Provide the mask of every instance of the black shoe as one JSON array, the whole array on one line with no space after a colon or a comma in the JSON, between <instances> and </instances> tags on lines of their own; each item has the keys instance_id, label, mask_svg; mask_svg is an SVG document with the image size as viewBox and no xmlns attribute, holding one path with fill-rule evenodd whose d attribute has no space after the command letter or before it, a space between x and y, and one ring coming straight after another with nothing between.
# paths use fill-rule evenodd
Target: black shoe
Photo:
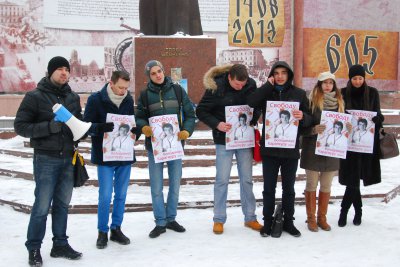
<instances>
[{"instance_id":1,"label":"black shoe","mask_svg":"<svg viewBox=\"0 0 400 267\"><path fill-rule=\"evenodd\" d=\"M107 247L108 239L108 233L100 232L99 230L98 234L98 238L96 242L96 247L99 249L103 249Z\"/></svg>"},{"instance_id":2,"label":"black shoe","mask_svg":"<svg viewBox=\"0 0 400 267\"><path fill-rule=\"evenodd\" d=\"M43 263L42 258L40 253L40 249L34 249L29 251L29 265L32 266L38 267L42 266Z\"/></svg>"},{"instance_id":3,"label":"black shoe","mask_svg":"<svg viewBox=\"0 0 400 267\"><path fill-rule=\"evenodd\" d=\"M155 238L161 235L161 234L166 232L166 226L157 226L150 232L149 237L151 238Z\"/></svg>"},{"instance_id":4,"label":"black shoe","mask_svg":"<svg viewBox=\"0 0 400 267\"><path fill-rule=\"evenodd\" d=\"M118 243L122 245L126 245L130 244L130 239L123 234L120 228L121 227L116 227L116 229L111 229L110 240Z\"/></svg>"},{"instance_id":5,"label":"black shoe","mask_svg":"<svg viewBox=\"0 0 400 267\"><path fill-rule=\"evenodd\" d=\"M61 246L53 246L51 250L50 256L56 258L62 257L67 259L74 260L80 259L82 257L82 253L75 251L68 243L67 245Z\"/></svg>"},{"instance_id":6,"label":"black shoe","mask_svg":"<svg viewBox=\"0 0 400 267\"><path fill-rule=\"evenodd\" d=\"M342 208L340 214L339 220L338 221L338 225L339 227L343 227L346 226L347 222L347 216L348 210Z\"/></svg>"},{"instance_id":7,"label":"black shoe","mask_svg":"<svg viewBox=\"0 0 400 267\"><path fill-rule=\"evenodd\" d=\"M171 221L166 224L166 228L174 231L179 232L181 233L186 231L186 229L181 225L177 222L175 221Z\"/></svg>"},{"instance_id":8,"label":"black shoe","mask_svg":"<svg viewBox=\"0 0 400 267\"><path fill-rule=\"evenodd\" d=\"M301 235L300 231L295 227L292 220L288 220L290 221L284 221L283 226L283 231L284 231L295 237L300 237Z\"/></svg>"},{"instance_id":9,"label":"black shoe","mask_svg":"<svg viewBox=\"0 0 400 267\"><path fill-rule=\"evenodd\" d=\"M265 226L263 226L260 230L260 235L263 237L267 237L271 235L271 230L270 226L269 229Z\"/></svg>"},{"instance_id":10,"label":"black shoe","mask_svg":"<svg viewBox=\"0 0 400 267\"><path fill-rule=\"evenodd\" d=\"M353 220L353 224L357 226L361 225L362 212L361 208L360 210L357 210L355 211L355 215Z\"/></svg>"}]
</instances>

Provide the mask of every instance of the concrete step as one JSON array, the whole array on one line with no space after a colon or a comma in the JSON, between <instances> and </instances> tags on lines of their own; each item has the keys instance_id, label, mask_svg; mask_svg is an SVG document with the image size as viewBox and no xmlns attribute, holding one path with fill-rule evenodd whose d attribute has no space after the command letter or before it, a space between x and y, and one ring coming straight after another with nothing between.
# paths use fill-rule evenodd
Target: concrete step
<instances>
[{"instance_id":1,"label":"concrete step","mask_svg":"<svg viewBox=\"0 0 400 267\"><path fill-rule=\"evenodd\" d=\"M388 193L366 194L362 195L362 199L377 199L383 202L387 203L393 199L396 195L400 194L400 185L395 188ZM178 209L200 209L213 208L213 201L195 201L193 202L182 202L178 203ZM71 205L69 208L69 214L97 214L97 205L89 205ZM32 206L31 205L23 204L17 202L0 199L0 204L5 205L12 207L15 211L23 212L28 214L31 212ZM139 203L133 204L128 202L125 207L125 212L133 212L152 211L152 203ZM239 207L241 204L240 200L227 200L227 207ZM295 205L305 205L305 200L304 196L295 198ZM336 196L331 196L330 203L341 200L343 197L341 194ZM263 201L262 199L256 199L257 205L262 205ZM280 198L276 198L276 204L281 203L282 199ZM111 204L110 211L113 209Z\"/></svg>"},{"instance_id":2,"label":"concrete step","mask_svg":"<svg viewBox=\"0 0 400 267\"><path fill-rule=\"evenodd\" d=\"M196 177L186 178L182 177L180 185L207 185L214 184L215 177ZM21 179L33 181L33 174L25 172L4 169L0 169L0 176L12 177L17 179ZM129 184L131 185L146 186L150 186L150 182L149 179L140 179L134 178L136 179L131 179ZM93 186L98 187L98 179L89 179L84 186ZM253 183L262 183L263 179L262 175L253 175ZM239 176L231 176L229 183L234 184L239 183ZM298 174L295 181L304 181L306 178L305 174ZM169 185L168 179L164 179L164 185L167 186ZM279 174L278 178L278 182L281 182L281 177Z\"/></svg>"}]
</instances>

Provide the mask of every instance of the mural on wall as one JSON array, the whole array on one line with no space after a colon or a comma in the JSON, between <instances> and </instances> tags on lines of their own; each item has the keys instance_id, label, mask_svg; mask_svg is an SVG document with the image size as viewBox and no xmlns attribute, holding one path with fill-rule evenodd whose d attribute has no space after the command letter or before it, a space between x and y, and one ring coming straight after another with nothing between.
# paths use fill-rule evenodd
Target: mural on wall
<instances>
[{"instance_id":1,"label":"mural on wall","mask_svg":"<svg viewBox=\"0 0 400 267\"><path fill-rule=\"evenodd\" d=\"M68 59L71 65L71 77L69 83L74 91L82 93L88 93L99 90L110 77L113 70L118 69L125 69L132 74L133 57L131 43L128 39L133 35L136 29L129 27L128 31L124 23L130 23L137 13L138 8L134 9L132 3L138 1L118 1L112 0L102 1L102 6L98 6L98 1L92 0L85 1L67 0L13 0L0 2L0 93L22 93L33 89L41 78L46 75L46 68L48 60L53 56L60 55ZM88 16L89 10L93 15ZM129 12L124 9L128 8Z\"/></svg>"},{"instance_id":2,"label":"mural on wall","mask_svg":"<svg viewBox=\"0 0 400 267\"><path fill-rule=\"evenodd\" d=\"M339 87L345 86L348 80L348 68L355 64L362 64L366 71L366 77L368 84L377 88L381 91L400 91L400 52L399 32L400 18L400 1L373 1L357 0L345 2L328 3L324 0L302 1L296 2L295 10L303 10L302 21L297 22L302 24L302 40L299 41L300 45L296 46L302 49L302 68L297 72L302 72L301 80L303 88L312 89L320 72L330 71L336 75Z\"/></svg>"},{"instance_id":3,"label":"mural on wall","mask_svg":"<svg viewBox=\"0 0 400 267\"><path fill-rule=\"evenodd\" d=\"M241 63L248 67L252 78L260 85L265 82L271 66L276 60L284 60L291 64L296 56L293 37L294 30L292 25L293 13L301 3L303 12L301 21L295 21L294 25L302 24L302 38L300 47L303 51L301 69L294 67L295 73L301 74L301 86L306 89L312 89L318 72L330 70L337 75L339 85L344 85L347 80L346 73L349 64L355 63L366 64L369 83L382 90L395 91L400 89L399 50L400 1L369 1L357 0L345 3L329 2L329 9L336 12L327 12L326 2L322 0L307 1L261 0L192 0L188 1L176 0L149 0L145 2L173 6L181 6L192 5L194 12L200 11L201 27L203 34L216 39L216 64ZM0 93L22 93L33 89L45 73L50 49L56 55L65 55L71 62L77 59L82 72L71 77L72 89L83 94L99 90L103 82L108 80L115 69L124 69L131 73L135 72L133 36L138 35L140 30L139 0L6 0L0 1ZM190 32L184 30L179 36L190 38ZM91 62L79 62L84 58L91 58ZM355 5L358 12L353 12ZM130 90L135 90L133 85ZM202 33L198 31L194 35Z\"/></svg>"},{"instance_id":4,"label":"mural on wall","mask_svg":"<svg viewBox=\"0 0 400 267\"><path fill-rule=\"evenodd\" d=\"M104 82L109 79L113 70L123 69L133 74L135 70L134 61L133 38L147 21L139 22L139 0L85 0L10 0L0 2L0 93L21 93L34 89L38 81L44 76L49 58L55 55L61 55L68 59L72 65L70 84L73 90L80 93L88 93L99 90ZM273 38L281 48L245 47L233 47L229 44L228 35L229 1L223 0L154 0L145 2L142 12L149 8L157 8L162 11L166 8L189 8L193 14L200 12L201 26L198 19L196 25L180 28L173 24L169 29L176 29L186 36L202 34L217 38L216 64L241 63L249 67L250 73L257 81L259 85L264 82L271 66L279 57L291 61L290 5L287 0L283 9L281 2L275 16L279 14L274 25L279 25L284 17L284 30L274 36L266 34L266 40ZM249 1L253 10L259 9L261 15L270 16L274 5L270 6L270 1ZM181 21L185 22L187 16L182 16ZM265 31L272 30L266 24ZM130 91L136 90L133 85Z\"/></svg>"},{"instance_id":5,"label":"mural on wall","mask_svg":"<svg viewBox=\"0 0 400 267\"><path fill-rule=\"evenodd\" d=\"M282 46L285 31L284 10L284 0L278 1L275 0L271 1L264 0L256 1L246 1L230 0L230 7L228 27L229 46L252 47L278 47Z\"/></svg>"},{"instance_id":6,"label":"mural on wall","mask_svg":"<svg viewBox=\"0 0 400 267\"><path fill-rule=\"evenodd\" d=\"M366 79L397 80L397 68L392 66L397 66L398 54L398 46L392 45L398 43L399 39L399 32L369 31L346 30L328 29L314 29L304 28L304 56L303 77L317 77L321 70L327 68L339 78L348 78L348 68L353 65L358 64L363 65L366 72Z\"/></svg>"}]
</instances>

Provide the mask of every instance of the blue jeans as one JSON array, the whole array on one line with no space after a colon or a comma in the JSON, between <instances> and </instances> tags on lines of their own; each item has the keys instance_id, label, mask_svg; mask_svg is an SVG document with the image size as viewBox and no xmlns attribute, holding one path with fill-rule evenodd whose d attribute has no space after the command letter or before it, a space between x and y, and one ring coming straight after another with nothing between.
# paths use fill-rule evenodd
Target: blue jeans
<instances>
[{"instance_id":1,"label":"blue jeans","mask_svg":"<svg viewBox=\"0 0 400 267\"><path fill-rule=\"evenodd\" d=\"M157 226L165 226L167 222L170 222L175 220L177 213L177 209L179 198L179 193L180 183L182 175L182 160L180 159L175 160L166 162L168 168L169 188L166 206L164 202L163 187L163 167L164 163L155 163L154 156L152 152L148 150L149 166L149 171L151 191L153 212L155 220Z\"/></svg>"},{"instance_id":2,"label":"blue jeans","mask_svg":"<svg viewBox=\"0 0 400 267\"><path fill-rule=\"evenodd\" d=\"M114 166L98 165L97 169L98 173L99 190L98 211L98 230L105 233L109 232L109 225L108 227L110 209L111 197L114 190L114 195L113 204L111 230L121 226L123 219L128 186L130 181L131 165L127 164L128 165Z\"/></svg>"},{"instance_id":3,"label":"blue jeans","mask_svg":"<svg viewBox=\"0 0 400 267\"><path fill-rule=\"evenodd\" d=\"M68 209L72 194L74 181L73 180L72 154L67 156L60 157L56 157L35 153L33 159L33 165L35 184L35 200L32 209L27 234L27 240L25 244L28 250L40 249L45 234L47 217L51 205L53 241L53 246L60 246L68 244L68 237L66 234L68 214Z\"/></svg>"},{"instance_id":4,"label":"blue jeans","mask_svg":"<svg viewBox=\"0 0 400 267\"><path fill-rule=\"evenodd\" d=\"M253 153L251 148L231 150L226 150L225 145L216 144L216 178L214 186L214 222L225 223L227 218L226 211L226 204L229 180L231 172L233 155L235 155L237 160L237 165L240 183L240 195L242 210L245 222L256 220L255 209L256 211L256 200L253 192L252 171Z\"/></svg>"},{"instance_id":5,"label":"blue jeans","mask_svg":"<svg viewBox=\"0 0 400 267\"><path fill-rule=\"evenodd\" d=\"M293 220L294 213L295 191L294 187L296 178L296 173L298 165L298 159L286 158L264 156L262 157L264 185L263 192L263 209L264 221L271 223L275 207L275 197L278 174L280 168L282 180L282 208L285 220Z\"/></svg>"}]
</instances>

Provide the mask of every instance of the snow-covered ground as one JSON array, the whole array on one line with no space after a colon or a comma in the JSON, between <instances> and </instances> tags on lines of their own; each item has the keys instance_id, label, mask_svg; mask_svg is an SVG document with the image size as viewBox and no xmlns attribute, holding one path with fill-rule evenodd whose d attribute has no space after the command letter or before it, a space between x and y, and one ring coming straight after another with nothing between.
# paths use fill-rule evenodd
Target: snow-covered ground
<instances>
[{"instance_id":1,"label":"snow-covered ground","mask_svg":"<svg viewBox=\"0 0 400 267\"><path fill-rule=\"evenodd\" d=\"M126 213L122 228L125 234L131 238L131 244L125 247L112 242L104 251L95 248L97 217L93 214L73 214L69 216L68 232L70 244L77 250L83 252L83 258L78 261L51 258L49 254L51 247L51 216L48 217L47 233L42 248L44 266L217 266L397 266L400 262L400 255L398 247L400 243L400 196L387 203L382 202L382 197L364 199L363 220L361 227L352 225L353 210L349 211L348 225L340 229L337 224L340 208L340 201L336 200L329 206L328 221L332 227L332 231L313 233L307 230L305 222L305 205L296 205L295 223L303 235L298 239L284 233L280 239L260 237L259 233L243 227L243 216L240 208L228 208L228 220L223 234L218 236L212 233L212 209L195 209L179 210L177 219L188 231L182 234L169 231L155 239L149 239L148 234L154 226L152 212ZM15 211L8 206L0 206L0 244L1 266L27 266L28 254L24 245L29 215ZM0 199L31 205L33 201L34 182L30 181L0 176ZM399 186L400 158L382 161L382 184L361 188L362 194L385 194ZM189 202L213 199L213 185L186 185L181 187L180 201ZM0 168L32 173L32 160L12 156L0 155ZM74 190L72 204L97 204L97 188L90 185ZM127 203L151 203L150 188L145 186L131 185L129 189ZM216 174L214 167L205 168L193 167L184 169L183 177L212 177ZM32 151L23 147L24 138L17 137L9 140L0 140L1 149ZM132 178L148 179L147 169L133 167ZM239 184L230 184L228 198L234 200L239 198ZM342 196L344 189L335 178L332 189L332 196ZM254 183L254 191L257 199L262 199L262 183ZM305 186L305 181L298 181L296 185L296 195L301 197ZM193 138L211 138L210 132L197 132ZM88 166L91 179L96 179L96 167ZM261 164L254 166L254 175L261 175ZM262 206L256 208L258 217L262 222ZM237 174L235 166L231 169L233 176ZM276 196L280 197L280 184ZM297 173L305 173L301 168Z\"/></svg>"}]
</instances>

